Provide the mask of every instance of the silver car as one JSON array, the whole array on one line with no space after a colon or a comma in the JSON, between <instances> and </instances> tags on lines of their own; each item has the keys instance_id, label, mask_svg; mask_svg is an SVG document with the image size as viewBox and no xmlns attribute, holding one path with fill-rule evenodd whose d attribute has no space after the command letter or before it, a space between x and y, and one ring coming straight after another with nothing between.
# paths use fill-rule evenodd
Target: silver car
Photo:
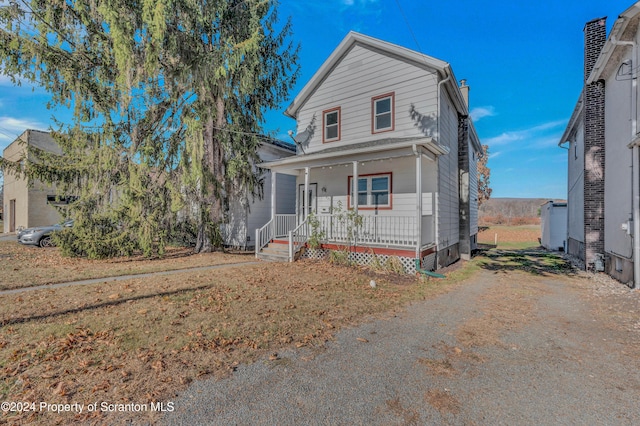
<instances>
[{"instance_id":1,"label":"silver car","mask_svg":"<svg viewBox=\"0 0 640 426\"><path fill-rule=\"evenodd\" d=\"M41 247L49 247L53 246L50 236L53 232L61 230L64 228L73 226L73 220L67 220L59 224L24 229L19 231L17 235L18 242L27 245L37 245Z\"/></svg>"}]
</instances>

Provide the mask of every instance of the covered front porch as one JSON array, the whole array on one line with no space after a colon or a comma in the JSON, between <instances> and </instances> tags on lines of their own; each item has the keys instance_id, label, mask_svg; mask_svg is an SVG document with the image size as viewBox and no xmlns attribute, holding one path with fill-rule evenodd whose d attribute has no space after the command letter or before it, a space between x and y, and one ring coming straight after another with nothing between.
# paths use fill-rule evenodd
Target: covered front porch
<instances>
[{"instance_id":1,"label":"covered front porch","mask_svg":"<svg viewBox=\"0 0 640 426\"><path fill-rule=\"evenodd\" d=\"M419 144L414 140L378 145L301 155L261 165L272 172L272 185L276 182L279 174L295 175L297 180L296 215L279 215L275 213L275 188L272 186L272 219L256 232L256 257L290 261L324 250L341 250L351 252L360 264L363 257L377 256L406 258L407 272L414 270L413 261L435 253L437 242L437 155L424 137Z\"/></svg>"}]
</instances>

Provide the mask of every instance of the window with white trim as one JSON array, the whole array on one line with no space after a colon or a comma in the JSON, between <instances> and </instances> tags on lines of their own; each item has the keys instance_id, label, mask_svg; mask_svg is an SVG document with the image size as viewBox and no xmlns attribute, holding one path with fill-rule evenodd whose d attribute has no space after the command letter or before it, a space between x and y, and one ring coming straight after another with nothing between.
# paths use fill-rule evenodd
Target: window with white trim
<instances>
[{"instance_id":1,"label":"window with white trim","mask_svg":"<svg viewBox=\"0 0 640 426\"><path fill-rule=\"evenodd\" d=\"M358 185L357 192L358 206L364 208L391 207L391 174L380 174L378 175L359 176L358 181ZM349 183L351 188L350 207L354 207L354 198L356 194L353 187L353 178L349 177Z\"/></svg>"},{"instance_id":2,"label":"window with white trim","mask_svg":"<svg viewBox=\"0 0 640 426\"><path fill-rule=\"evenodd\" d=\"M394 129L394 94L392 93L372 98L372 132L374 133L392 130Z\"/></svg>"},{"instance_id":3,"label":"window with white trim","mask_svg":"<svg viewBox=\"0 0 640 426\"><path fill-rule=\"evenodd\" d=\"M325 111L323 113L323 142L327 142L336 141L340 139L340 116L341 110L339 107L334 109Z\"/></svg>"}]
</instances>

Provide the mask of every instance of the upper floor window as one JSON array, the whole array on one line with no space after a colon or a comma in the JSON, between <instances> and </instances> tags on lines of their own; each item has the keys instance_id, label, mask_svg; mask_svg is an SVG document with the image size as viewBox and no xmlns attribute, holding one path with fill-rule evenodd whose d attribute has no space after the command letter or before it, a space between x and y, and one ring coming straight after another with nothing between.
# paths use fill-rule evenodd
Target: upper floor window
<instances>
[{"instance_id":1,"label":"upper floor window","mask_svg":"<svg viewBox=\"0 0 640 426\"><path fill-rule=\"evenodd\" d=\"M372 133L375 133L394 130L394 93L390 93L372 98Z\"/></svg>"},{"instance_id":2,"label":"upper floor window","mask_svg":"<svg viewBox=\"0 0 640 426\"><path fill-rule=\"evenodd\" d=\"M341 111L340 107L338 107L333 109L327 110L323 112L323 142L329 142L338 141L340 138L340 119Z\"/></svg>"}]
</instances>

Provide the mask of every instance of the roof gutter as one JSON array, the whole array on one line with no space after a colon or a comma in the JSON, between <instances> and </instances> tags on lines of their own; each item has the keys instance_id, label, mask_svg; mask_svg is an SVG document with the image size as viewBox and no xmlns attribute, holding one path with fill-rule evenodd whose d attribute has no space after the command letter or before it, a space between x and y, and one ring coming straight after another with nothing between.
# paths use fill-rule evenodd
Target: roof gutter
<instances>
[{"instance_id":1,"label":"roof gutter","mask_svg":"<svg viewBox=\"0 0 640 426\"><path fill-rule=\"evenodd\" d=\"M438 113L437 119L436 140L439 145L441 143L440 138L440 133L441 111L441 97L442 85L447 82L451 79L451 74L447 73L445 68L445 74L447 77L439 82L437 86L437 115Z\"/></svg>"}]
</instances>

